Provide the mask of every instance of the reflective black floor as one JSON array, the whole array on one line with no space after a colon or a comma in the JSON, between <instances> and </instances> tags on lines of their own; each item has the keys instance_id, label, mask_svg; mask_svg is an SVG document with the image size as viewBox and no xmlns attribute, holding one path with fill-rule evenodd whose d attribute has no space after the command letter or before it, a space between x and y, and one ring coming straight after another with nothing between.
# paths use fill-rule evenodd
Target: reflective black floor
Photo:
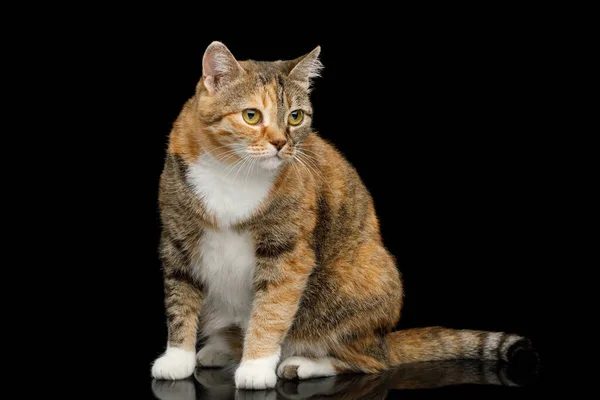
<instances>
[{"instance_id":1,"label":"reflective black floor","mask_svg":"<svg viewBox=\"0 0 600 400\"><path fill-rule=\"evenodd\" d=\"M197 369L193 377L183 381L152 381L152 391L155 397L161 400L184 400L203 399L216 400L239 399L265 400L288 399L328 399L361 400L431 398L444 399L450 397L471 398L504 398L508 399L537 397L539 393L539 374L531 370L515 370L503 363L468 361L446 361L438 362L417 363L398 367L383 374L371 375L346 375L302 381L279 381L276 389L265 391L253 391L235 390L232 373L225 370L215 369Z\"/></svg>"}]
</instances>

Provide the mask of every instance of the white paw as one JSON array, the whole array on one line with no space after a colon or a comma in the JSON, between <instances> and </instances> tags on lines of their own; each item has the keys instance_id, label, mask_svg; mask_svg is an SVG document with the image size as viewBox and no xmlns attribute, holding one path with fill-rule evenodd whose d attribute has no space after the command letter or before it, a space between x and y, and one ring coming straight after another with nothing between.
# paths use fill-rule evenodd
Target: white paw
<instances>
[{"instance_id":1,"label":"white paw","mask_svg":"<svg viewBox=\"0 0 600 400\"><path fill-rule=\"evenodd\" d=\"M251 389L258 390L272 388L276 386L277 377L275 373L275 367L279 358L278 355L271 356L259 359L243 361L235 372L235 384L237 389Z\"/></svg>"},{"instance_id":2,"label":"white paw","mask_svg":"<svg viewBox=\"0 0 600 400\"><path fill-rule=\"evenodd\" d=\"M168 348L164 354L155 361L152 367L152 376L156 379L175 380L184 379L192 375L195 368L196 361L194 351L188 351L178 348Z\"/></svg>"},{"instance_id":3,"label":"white paw","mask_svg":"<svg viewBox=\"0 0 600 400\"><path fill-rule=\"evenodd\" d=\"M229 364L233 361L233 356L225 350L217 347L210 344L207 344L198 352L196 356L198 363L198 365L206 367L221 367Z\"/></svg>"},{"instance_id":4,"label":"white paw","mask_svg":"<svg viewBox=\"0 0 600 400\"><path fill-rule=\"evenodd\" d=\"M287 379L306 379L318 377L332 376L337 374L330 358L323 358L315 360L303 357L298 357L294 356L286 359L281 363L277 369L277 375L282 378Z\"/></svg>"}]
</instances>

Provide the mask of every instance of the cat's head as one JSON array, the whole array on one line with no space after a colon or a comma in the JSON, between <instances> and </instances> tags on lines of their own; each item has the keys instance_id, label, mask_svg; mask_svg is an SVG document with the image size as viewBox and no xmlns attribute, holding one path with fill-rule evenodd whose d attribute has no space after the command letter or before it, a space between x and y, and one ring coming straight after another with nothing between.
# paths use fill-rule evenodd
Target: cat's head
<instances>
[{"instance_id":1,"label":"cat's head","mask_svg":"<svg viewBox=\"0 0 600 400\"><path fill-rule=\"evenodd\" d=\"M229 164L245 159L248 162L267 170L275 170L292 160L302 142L311 131L312 109L309 97L311 79L319 75L322 65L318 59L320 47L305 55L294 60L266 62L247 60L238 62L225 45L219 42L212 42L204 52L202 77L198 83L194 101L195 114L201 123L200 132L195 133L203 136L201 141L204 151Z\"/></svg>"}]
</instances>

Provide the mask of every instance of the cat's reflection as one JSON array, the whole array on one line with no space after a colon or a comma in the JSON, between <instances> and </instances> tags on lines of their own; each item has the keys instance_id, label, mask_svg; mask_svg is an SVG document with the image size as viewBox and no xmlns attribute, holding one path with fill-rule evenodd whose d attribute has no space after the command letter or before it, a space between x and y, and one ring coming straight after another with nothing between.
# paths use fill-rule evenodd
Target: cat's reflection
<instances>
[{"instance_id":1,"label":"cat's reflection","mask_svg":"<svg viewBox=\"0 0 600 400\"><path fill-rule=\"evenodd\" d=\"M403 365L384 373L366 375L356 374L300 381L289 381L279 380L276 388L268 391L252 391L238 390L234 388L232 371L217 369L197 369L193 379L178 381L153 381L152 388L156 397L161 400L193 400L197 399L216 400L236 399L253 400L301 399L374 400L385 399L389 390L428 389L454 385L469 384L519 386L516 382L510 378L506 365L493 362L465 361L426 362Z\"/></svg>"}]
</instances>

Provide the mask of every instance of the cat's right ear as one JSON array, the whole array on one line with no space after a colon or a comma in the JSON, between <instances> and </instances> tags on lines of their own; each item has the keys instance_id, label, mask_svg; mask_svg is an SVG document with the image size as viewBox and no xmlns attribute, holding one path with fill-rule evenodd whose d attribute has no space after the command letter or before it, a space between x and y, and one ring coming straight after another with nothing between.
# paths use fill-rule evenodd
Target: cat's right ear
<instances>
[{"instance_id":1,"label":"cat's right ear","mask_svg":"<svg viewBox=\"0 0 600 400\"><path fill-rule=\"evenodd\" d=\"M320 76L320 71L322 70L323 66L319 59L319 57L321 50L320 45L311 52L295 60L290 61L289 64L292 68L288 76L293 80L300 84L304 89L309 90L311 85L312 79Z\"/></svg>"},{"instance_id":2,"label":"cat's right ear","mask_svg":"<svg viewBox=\"0 0 600 400\"><path fill-rule=\"evenodd\" d=\"M204 86L208 91L211 96L229 82L244 71L227 47L222 42L214 41L207 48L203 57L203 80Z\"/></svg>"}]
</instances>

